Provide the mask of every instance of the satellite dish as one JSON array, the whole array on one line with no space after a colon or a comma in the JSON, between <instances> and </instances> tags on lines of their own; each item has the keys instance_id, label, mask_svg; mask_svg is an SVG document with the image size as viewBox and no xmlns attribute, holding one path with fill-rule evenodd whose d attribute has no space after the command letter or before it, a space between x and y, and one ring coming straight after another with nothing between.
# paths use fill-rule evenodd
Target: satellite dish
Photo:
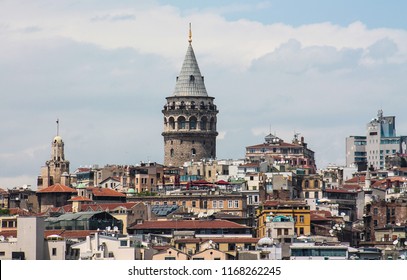
<instances>
[{"instance_id":1,"label":"satellite dish","mask_svg":"<svg viewBox=\"0 0 407 280\"><path fill-rule=\"evenodd\" d=\"M399 241L398 240L394 240L393 243L393 245L397 245Z\"/></svg>"}]
</instances>

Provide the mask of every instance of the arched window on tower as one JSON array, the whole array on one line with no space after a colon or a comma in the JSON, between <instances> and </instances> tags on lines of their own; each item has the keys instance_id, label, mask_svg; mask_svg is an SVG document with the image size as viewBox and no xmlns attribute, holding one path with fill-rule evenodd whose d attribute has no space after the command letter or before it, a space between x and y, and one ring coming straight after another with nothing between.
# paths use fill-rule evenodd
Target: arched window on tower
<instances>
[{"instance_id":1,"label":"arched window on tower","mask_svg":"<svg viewBox=\"0 0 407 280\"><path fill-rule=\"evenodd\" d=\"M196 107L195 102L193 101L191 101L190 107L191 109L195 109Z\"/></svg>"},{"instance_id":2,"label":"arched window on tower","mask_svg":"<svg viewBox=\"0 0 407 280\"><path fill-rule=\"evenodd\" d=\"M201 101L200 104L200 109L205 109L205 105L203 101Z\"/></svg>"},{"instance_id":3,"label":"arched window on tower","mask_svg":"<svg viewBox=\"0 0 407 280\"><path fill-rule=\"evenodd\" d=\"M181 101L179 109L180 108L181 109L185 109L185 102L183 101Z\"/></svg>"},{"instance_id":4,"label":"arched window on tower","mask_svg":"<svg viewBox=\"0 0 407 280\"><path fill-rule=\"evenodd\" d=\"M196 149L194 148L191 149L191 153L194 157L196 154Z\"/></svg>"},{"instance_id":5,"label":"arched window on tower","mask_svg":"<svg viewBox=\"0 0 407 280\"><path fill-rule=\"evenodd\" d=\"M170 152L170 157L174 157L174 149L171 149Z\"/></svg>"},{"instance_id":6,"label":"arched window on tower","mask_svg":"<svg viewBox=\"0 0 407 280\"><path fill-rule=\"evenodd\" d=\"M174 110L175 108L175 102L172 102L170 108L170 109Z\"/></svg>"},{"instance_id":7,"label":"arched window on tower","mask_svg":"<svg viewBox=\"0 0 407 280\"><path fill-rule=\"evenodd\" d=\"M176 130L175 129L175 121L173 117L170 117L169 120L169 125L170 129Z\"/></svg>"},{"instance_id":8,"label":"arched window on tower","mask_svg":"<svg viewBox=\"0 0 407 280\"><path fill-rule=\"evenodd\" d=\"M305 180L304 185L305 188L309 188L309 181L307 180Z\"/></svg>"},{"instance_id":9,"label":"arched window on tower","mask_svg":"<svg viewBox=\"0 0 407 280\"><path fill-rule=\"evenodd\" d=\"M168 123L167 122L167 118L164 117L164 127L167 128Z\"/></svg>"},{"instance_id":10,"label":"arched window on tower","mask_svg":"<svg viewBox=\"0 0 407 280\"><path fill-rule=\"evenodd\" d=\"M319 182L320 181L316 180L314 182L314 188L319 188Z\"/></svg>"},{"instance_id":11,"label":"arched window on tower","mask_svg":"<svg viewBox=\"0 0 407 280\"><path fill-rule=\"evenodd\" d=\"M194 117L190 117L189 122L189 126L190 130L195 130L197 125L197 118L193 116Z\"/></svg>"},{"instance_id":12,"label":"arched window on tower","mask_svg":"<svg viewBox=\"0 0 407 280\"><path fill-rule=\"evenodd\" d=\"M186 121L185 117L181 116L178 118L178 129L185 129L186 127Z\"/></svg>"},{"instance_id":13,"label":"arched window on tower","mask_svg":"<svg viewBox=\"0 0 407 280\"><path fill-rule=\"evenodd\" d=\"M200 129L203 130L207 130L207 124L208 120L207 122L207 116L206 118L205 116L201 118Z\"/></svg>"},{"instance_id":14,"label":"arched window on tower","mask_svg":"<svg viewBox=\"0 0 407 280\"><path fill-rule=\"evenodd\" d=\"M215 129L214 120L214 118L211 118L209 126L209 130L211 131Z\"/></svg>"}]
</instances>

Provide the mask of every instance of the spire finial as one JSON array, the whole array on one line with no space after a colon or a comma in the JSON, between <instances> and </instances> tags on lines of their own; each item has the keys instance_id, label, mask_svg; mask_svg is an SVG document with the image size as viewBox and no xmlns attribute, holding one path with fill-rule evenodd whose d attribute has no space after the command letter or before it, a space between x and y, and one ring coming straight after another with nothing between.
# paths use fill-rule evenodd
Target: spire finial
<instances>
[{"instance_id":1,"label":"spire finial","mask_svg":"<svg viewBox=\"0 0 407 280\"><path fill-rule=\"evenodd\" d=\"M189 23L189 39L188 41L191 45L192 41L192 36L191 23Z\"/></svg>"},{"instance_id":2,"label":"spire finial","mask_svg":"<svg viewBox=\"0 0 407 280\"><path fill-rule=\"evenodd\" d=\"M57 127L57 136L59 136L59 119L58 117L56 121Z\"/></svg>"}]
</instances>

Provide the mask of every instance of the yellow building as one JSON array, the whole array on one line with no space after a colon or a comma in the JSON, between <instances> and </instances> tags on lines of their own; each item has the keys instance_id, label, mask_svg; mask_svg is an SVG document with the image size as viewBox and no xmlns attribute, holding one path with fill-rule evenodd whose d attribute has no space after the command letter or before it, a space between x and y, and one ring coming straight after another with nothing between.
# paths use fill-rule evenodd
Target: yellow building
<instances>
[{"instance_id":1,"label":"yellow building","mask_svg":"<svg viewBox=\"0 0 407 280\"><path fill-rule=\"evenodd\" d=\"M231 257L235 258L237 256L237 252L241 250L254 250L260 238L244 237L216 237L214 238L181 238L174 241L174 247L179 250L190 255L194 255L199 253L208 249L214 248L221 252L227 254L229 259Z\"/></svg>"},{"instance_id":2,"label":"yellow building","mask_svg":"<svg viewBox=\"0 0 407 280\"><path fill-rule=\"evenodd\" d=\"M306 235L310 235L310 207L303 201L280 201L277 200L273 201L265 201L261 207L257 211L256 217L258 226L257 231L257 237L261 238L264 237L268 237L269 234L267 228L267 224L271 218L278 215L281 216L291 216L294 220L295 233L297 236Z\"/></svg>"}]
</instances>

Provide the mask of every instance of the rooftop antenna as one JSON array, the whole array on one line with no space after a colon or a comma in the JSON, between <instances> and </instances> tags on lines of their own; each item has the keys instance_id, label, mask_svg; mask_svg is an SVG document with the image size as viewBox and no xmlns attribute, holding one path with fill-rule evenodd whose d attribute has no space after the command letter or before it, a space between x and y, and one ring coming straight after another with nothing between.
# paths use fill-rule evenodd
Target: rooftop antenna
<instances>
[{"instance_id":1,"label":"rooftop antenna","mask_svg":"<svg viewBox=\"0 0 407 280\"><path fill-rule=\"evenodd\" d=\"M58 117L56 121L57 127L57 134L55 135L59 136L59 119Z\"/></svg>"},{"instance_id":2,"label":"rooftop antenna","mask_svg":"<svg viewBox=\"0 0 407 280\"><path fill-rule=\"evenodd\" d=\"M191 23L189 23L189 37L188 41L191 45L192 41L192 34Z\"/></svg>"}]
</instances>

